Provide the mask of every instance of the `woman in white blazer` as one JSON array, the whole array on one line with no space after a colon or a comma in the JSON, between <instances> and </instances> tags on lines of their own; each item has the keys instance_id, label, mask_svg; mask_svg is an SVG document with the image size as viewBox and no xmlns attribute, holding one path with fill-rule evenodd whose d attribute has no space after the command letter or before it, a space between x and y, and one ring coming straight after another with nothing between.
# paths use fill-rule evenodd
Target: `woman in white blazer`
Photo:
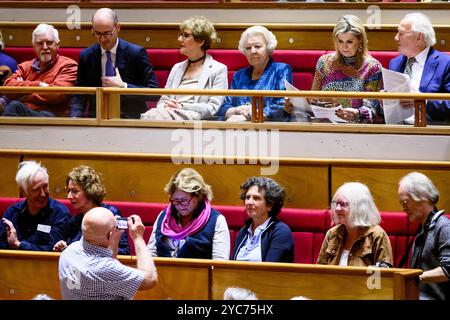
<instances>
[{"instance_id":1,"label":"woman in white blazer","mask_svg":"<svg viewBox=\"0 0 450 320\"><path fill-rule=\"evenodd\" d=\"M210 48L211 42L216 39L217 34L212 23L203 17L191 17L183 22L180 26L180 32L178 36L178 41L180 45L180 53L188 57L187 59L174 65L169 75L165 88L194 89L228 89L227 66L214 60L206 51ZM145 113L141 114L141 119L160 120L192 120L213 119L219 107L223 104L224 96L163 95L155 108L149 110Z\"/></svg>"}]
</instances>

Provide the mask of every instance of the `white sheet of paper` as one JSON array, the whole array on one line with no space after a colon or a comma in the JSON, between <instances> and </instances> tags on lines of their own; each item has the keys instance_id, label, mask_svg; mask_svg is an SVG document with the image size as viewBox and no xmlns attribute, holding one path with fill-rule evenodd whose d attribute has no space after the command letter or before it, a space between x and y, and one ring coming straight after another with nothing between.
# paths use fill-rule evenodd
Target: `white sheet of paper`
<instances>
[{"instance_id":1,"label":"white sheet of paper","mask_svg":"<svg viewBox=\"0 0 450 320\"><path fill-rule=\"evenodd\" d=\"M382 72L383 78L384 88L386 92L411 92L408 76L405 74L383 68L382 67ZM407 109L400 107L400 100L389 100L383 99L383 105L384 115L386 124L395 124L400 123L414 114L414 108Z\"/></svg>"},{"instance_id":2,"label":"white sheet of paper","mask_svg":"<svg viewBox=\"0 0 450 320\"><path fill-rule=\"evenodd\" d=\"M338 110L342 109L342 106L340 105L336 107L328 108L312 105L311 106L312 110L316 118L329 119L331 122L335 123L340 122L349 122L345 120L336 116L335 112Z\"/></svg>"},{"instance_id":3,"label":"white sheet of paper","mask_svg":"<svg viewBox=\"0 0 450 320\"><path fill-rule=\"evenodd\" d=\"M306 98L300 97L289 97L291 103L293 104L294 108L294 113L299 112L303 113L312 112L311 106L307 102ZM300 91L299 89L294 86L285 79L284 81L285 85L287 91Z\"/></svg>"}]
</instances>

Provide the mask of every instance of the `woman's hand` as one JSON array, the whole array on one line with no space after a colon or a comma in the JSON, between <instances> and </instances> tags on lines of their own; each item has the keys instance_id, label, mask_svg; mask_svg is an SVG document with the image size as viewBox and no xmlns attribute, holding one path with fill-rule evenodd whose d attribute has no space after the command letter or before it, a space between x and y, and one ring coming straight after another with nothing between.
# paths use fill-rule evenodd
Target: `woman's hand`
<instances>
[{"instance_id":1,"label":"woman's hand","mask_svg":"<svg viewBox=\"0 0 450 320\"><path fill-rule=\"evenodd\" d=\"M334 98L310 98L312 99L308 99L308 103L314 105L328 108L335 107L339 105L339 102Z\"/></svg>"},{"instance_id":2,"label":"woman's hand","mask_svg":"<svg viewBox=\"0 0 450 320\"><path fill-rule=\"evenodd\" d=\"M352 108L344 108L346 109L341 109L336 111L335 114L342 119L346 120L350 122L353 122L357 120L359 116L359 112L358 109Z\"/></svg>"},{"instance_id":3,"label":"woman's hand","mask_svg":"<svg viewBox=\"0 0 450 320\"><path fill-rule=\"evenodd\" d=\"M182 104L173 99L171 99L167 101L165 105L166 108L180 109L182 108Z\"/></svg>"},{"instance_id":4,"label":"woman's hand","mask_svg":"<svg viewBox=\"0 0 450 320\"><path fill-rule=\"evenodd\" d=\"M294 110L294 105L289 101L291 100L287 97L285 97L284 105L284 109L287 113L291 114Z\"/></svg>"}]
</instances>

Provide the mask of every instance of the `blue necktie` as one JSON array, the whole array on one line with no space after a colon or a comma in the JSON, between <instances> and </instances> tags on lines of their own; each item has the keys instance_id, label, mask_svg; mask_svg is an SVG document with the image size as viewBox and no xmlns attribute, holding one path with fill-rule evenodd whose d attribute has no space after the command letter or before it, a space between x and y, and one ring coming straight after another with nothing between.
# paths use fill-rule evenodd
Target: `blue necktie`
<instances>
[{"instance_id":1,"label":"blue necktie","mask_svg":"<svg viewBox=\"0 0 450 320\"><path fill-rule=\"evenodd\" d=\"M106 51L107 61L106 59L105 70L105 76L114 76L116 75L114 67L112 62L111 53L110 51Z\"/></svg>"}]
</instances>

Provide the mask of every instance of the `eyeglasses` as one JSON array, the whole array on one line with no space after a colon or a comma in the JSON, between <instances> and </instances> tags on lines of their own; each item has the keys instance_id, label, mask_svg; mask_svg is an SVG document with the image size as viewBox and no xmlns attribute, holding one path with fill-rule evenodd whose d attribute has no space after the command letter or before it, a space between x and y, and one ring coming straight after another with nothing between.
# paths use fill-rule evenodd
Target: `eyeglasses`
<instances>
[{"instance_id":1,"label":"eyeglasses","mask_svg":"<svg viewBox=\"0 0 450 320\"><path fill-rule=\"evenodd\" d=\"M348 208L349 206L349 202L336 201L332 201L331 204L331 208L334 209L338 207L339 205L342 208Z\"/></svg>"},{"instance_id":2,"label":"eyeglasses","mask_svg":"<svg viewBox=\"0 0 450 320\"><path fill-rule=\"evenodd\" d=\"M180 37L184 40L188 39L190 37L194 35L191 33L184 32L180 32L179 34L178 32L178 38L180 38Z\"/></svg>"},{"instance_id":3,"label":"eyeglasses","mask_svg":"<svg viewBox=\"0 0 450 320\"><path fill-rule=\"evenodd\" d=\"M170 199L170 201L172 205L185 208L185 207L189 206L190 203L193 197L189 198L191 199L179 199L181 200L175 199Z\"/></svg>"},{"instance_id":4,"label":"eyeglasses","mask_svg":"<svg viewBox=\"0 0 450 320\"><path fill-rule=\"evenodd\" d=\"M105 37L103 38L107 39L111 38L114 33L116 29L116 27L113 27L115 28L111 31L103 32L99 32L92 30L92 35L98 38Z\"/></svg>"}]
</instances>

